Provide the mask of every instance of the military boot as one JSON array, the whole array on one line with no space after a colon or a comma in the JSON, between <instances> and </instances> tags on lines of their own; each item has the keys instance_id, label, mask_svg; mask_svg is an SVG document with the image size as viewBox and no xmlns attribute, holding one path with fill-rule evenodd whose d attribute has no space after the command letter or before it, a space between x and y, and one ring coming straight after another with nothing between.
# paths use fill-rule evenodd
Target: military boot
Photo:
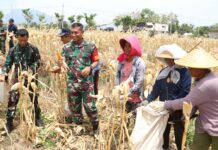
<instances>
[{"instance_id":1,"label":"military boot","mask_svg":"<svg viewBox=\"0 0 218 150\"><path fill-rule=\"evenodd\" d=\"M9 133L14 129L13 124L13 118L11 117L12 118L7 118L6 127L8 133Z\"/></svg>"},{"instance_id":2,"label":"military boot","mask_svg":"<svg viewBox=\"0 0 218 150\"><path fill-rule=\"evenodd\" d=\"M93 134L92 132L93 136L97 136L99 132L99 122L97 121L93 122L92 121L93 130Z\"/></svg>"},{"instance_id":3,"label":"military boot","mask_svg":"<svg viewBox=\"0 0 218 150\"><path fill-rule=\"evenodd\" d=\"M35 125L39 127L42 127L43 125L43 123L41 119L41 110L38 105L35 109Z\"/></svg>"}]
</instances>

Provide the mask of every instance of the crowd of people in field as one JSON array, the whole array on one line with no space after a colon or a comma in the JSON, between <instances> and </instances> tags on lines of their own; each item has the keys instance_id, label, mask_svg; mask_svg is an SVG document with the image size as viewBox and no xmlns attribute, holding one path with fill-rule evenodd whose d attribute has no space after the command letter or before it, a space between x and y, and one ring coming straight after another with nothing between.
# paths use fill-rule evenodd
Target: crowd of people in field
<instances>
[{"instance_id":1,"label":"crowd of people in field","mask_svg":"<svg viewBox=\"0 0 218 150\"><path fill-rule=\"evenodd\" d=\"M141 57L143 52L141 47L140 42L136 36L130 36L119 39L119 43L122 50L120 55L116 58L118 63L115 84L119 85L125 82L129 84L129 91L128 95L129 99L126 103L126 112L136 114L136 109L154 101L159 99L161 108L169 111L170 115L163 136L163 149L169 149L171 125L174 129L175 141L178 150L181 150L182 137L184 130L184 119L182 111L183 102L188 102L193 105L192 116L198 111L195 134L191 150L207 150L211 144L213 150L218 150L218 76L210 69L218 66L218 61L204 49L198 48L188 52L176 44L162 45L156 52L155 57L166 66L159 73L156 79L152 90L148 95L144 96L144 84L146 69L146 65L144 61ZM61 39L64 45L61 54L61 59L57 61L57 65L52 70L53 73L60 73L64 63L67 65L67 91L68 105L71 115L67 117L66 122L79 125L83 124L83 119L82 106L89 118L93 128L93 135L98 134L99 125L98 112L97 108L95 104L95 100L91 95L98 95L98 78L100 70L100 60L97 47L92 43L83 38L84 28L81 23L73 23L70 29L64 27L58 35ZM5 45L5 40L7 35L11 36L9 44L10 49L7 53L5 63L2 69L1 79L4 80L7 76L13 64L15 67L13 82L15 85L18 81L18 77L22 74L25 79L24 86L27 86L27 77L30 72L36 75L41 62L40 55L38 48L28 42L29 34L26 29L19 29L13 24L14 20L10 18L9 23L8 32L0 19L0 48L2 53L6 54ZM9 91L8 106L6 116L6 126L9 133L14 129L13 122L20 94L18 89ZM34 92L33 88L30 83L29 90L31 91L29 95L31 100L34 104L35 120L36 126L43 126L41 115L41 110L38 101L39 94ZM30 81L37 85L37 75ZM13 40L15 36L19 42L14 45ZM192 83L192 76L194 80Z\"/></svg>"}]
</instances>

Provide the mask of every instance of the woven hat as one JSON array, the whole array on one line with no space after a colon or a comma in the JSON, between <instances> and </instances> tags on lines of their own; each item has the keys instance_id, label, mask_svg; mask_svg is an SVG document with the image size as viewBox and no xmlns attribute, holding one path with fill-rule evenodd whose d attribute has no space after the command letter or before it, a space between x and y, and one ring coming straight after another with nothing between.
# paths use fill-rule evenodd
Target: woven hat
<instances>
[{"instance_id":1,"label":"woven hat","mask_svg":"<svg viewBox=\"0 0 218 150\"><path fill-rule=\"evenodd\" d=\"M204 69L216 67L218 66L218 61L212 56L203 49L199 48L200 49L196 49L187 54L186 56L180 59L175 61L176 64L182 66L193 68L200 68Z\"/></svg>"}]
</instances>

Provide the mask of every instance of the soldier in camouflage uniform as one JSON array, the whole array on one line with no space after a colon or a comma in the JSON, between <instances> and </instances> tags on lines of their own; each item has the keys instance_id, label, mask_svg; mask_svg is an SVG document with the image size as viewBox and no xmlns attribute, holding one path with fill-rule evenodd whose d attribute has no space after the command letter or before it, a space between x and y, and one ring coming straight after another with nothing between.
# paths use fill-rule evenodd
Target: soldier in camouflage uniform
<instances>
[{"instance_id":1,"label":"soldier in camouflage uniform","mask_svg":"<svg viewBox=\"0 0 218 150\"><path fill-rule=\"evenodd\" d=\"M92 72L94 85L94 92L96 96L98 93L98 86L99 72L101 67L100 62L99 62L97 66L93 68ZM60 33L57 35L62 39L60 40L64 43L62 44L66 44L72 40L71 30L67 28L62 28Z\"/></svg>"},{"instance_id":2,"label":"soldier in camouflage uniform","mask_svg":"<svg viewBox=\"0 0 218 150\"><path fill-rule=\"evenodd\" d=\"M5 54L5 50L6 52L5 48L6 34L6 32L7 30L5 25L3 25L3 21L1 19L0 21L0 47L1 53Z\"/></svg>"},{"instance_id":3,"label":"soldier in camouflage uniform","mask_svg":"<svg viewBox=\"0 0 218 150\"><path fill-rule=\"evenodd\" d=\"M13 64L15 65L14 75L13 82L14 84L18 82L18 75L20 70L24 71L31 70L33 74L36 74L38 69L40 65L40 56L38 48L29 43L28 44L28 39L29 35L28 31L24 29L20 29L17 33L18 43L15 47L11 48L6 58L6 61L4 66L3 67L3 71L6 75L10 70ZM9 93L8 108L6 116L7 121L6 126L8 130L10 133L13 129L13 119L16 111L16 107L19 99L20 94L18 90L10 90ZM35 122L36 126L41 126L42 124L40 117L40 108L38 102L38 93L34 94L36 95L34 97L33 90L30 85L29 90L32 92L28 95L30 96L32 102L34 102L35 116ZM24 85L27 86L28 82L26 78L25 81ZM35 80L31 81L37 84Z\"/></svg>"},{"instance_id":4,"label":"soldier in camouflage uniform","mask_svg":"<svg viewBox=\"0 0 218 150\"><path fill-rule=\"evenodd\" d=\"M77 124L82 124L83 117L82 112L82 106L84 106L86 112L93 126L93 130L94 134L97 133L98 127L98 116L97 109L95 105L95 99L90 96L90 94L94 94L93 76L91 74L93 68L97 66L99 60L97 48L96 49L95 45L83 39L83 25L79 23L73 23L71 29L73 40L64 45L62 53L65 61L69 68L67 75L67 86L68 100L68 104L69 108L72 113L73 117L73 122Z\"/></svg>"}]
</instances>

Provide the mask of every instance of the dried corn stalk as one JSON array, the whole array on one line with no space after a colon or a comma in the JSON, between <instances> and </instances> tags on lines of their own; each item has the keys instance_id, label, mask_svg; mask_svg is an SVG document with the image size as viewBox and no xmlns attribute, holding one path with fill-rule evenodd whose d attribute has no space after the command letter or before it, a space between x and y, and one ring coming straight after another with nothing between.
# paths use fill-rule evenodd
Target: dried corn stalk
<instances>
[{"instance_id":1,"label":"dried corn stalk","mask_svg":"<svg viewBox=\"0 0 218 150\"><path fill-rule=\"evenodd\" d=\"M183 133L182 146L182 150L186 149L185 148L185 144L188 131L189 121L190 123L190 117L192 109L192 104L191 103L183 102L183 114L185 118L185 128Z\"/></svg>"}]
</instances>

